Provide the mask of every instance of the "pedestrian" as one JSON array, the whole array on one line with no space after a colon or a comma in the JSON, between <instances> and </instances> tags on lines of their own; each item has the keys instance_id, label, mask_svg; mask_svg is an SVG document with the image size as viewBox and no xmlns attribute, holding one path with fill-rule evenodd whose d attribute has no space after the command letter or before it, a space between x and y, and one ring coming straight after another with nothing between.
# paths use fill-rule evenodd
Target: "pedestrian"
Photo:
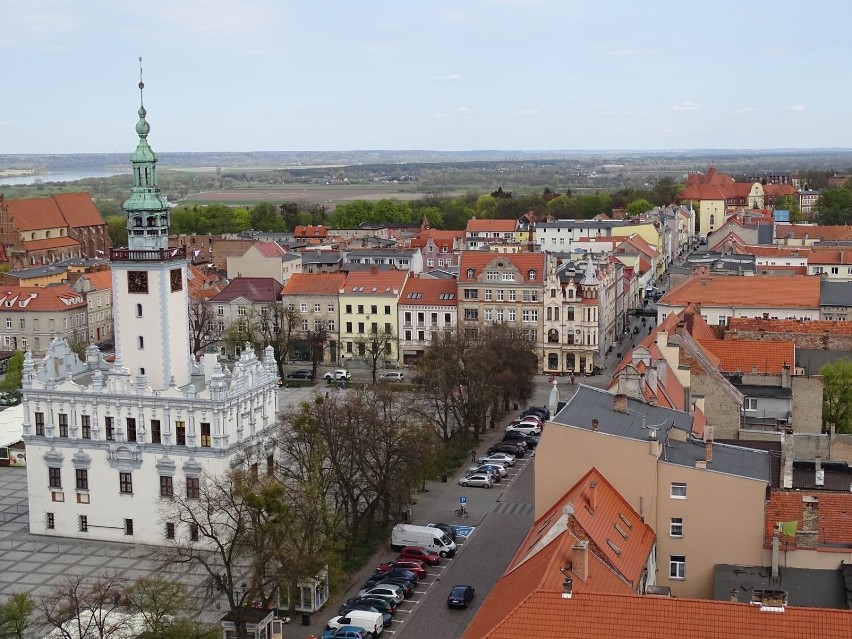
<instances>
[{"instance_id":1,"label":"pedestrian","mask_svg":"<svg viewBox=\"0 0 852 639\"><path fill-rule=\"evenodd\" d=\"M474 462L476 461L476 452L475 450L471 450L470 454L471 456L471 461Z\"/></svg>"}]
</instances>

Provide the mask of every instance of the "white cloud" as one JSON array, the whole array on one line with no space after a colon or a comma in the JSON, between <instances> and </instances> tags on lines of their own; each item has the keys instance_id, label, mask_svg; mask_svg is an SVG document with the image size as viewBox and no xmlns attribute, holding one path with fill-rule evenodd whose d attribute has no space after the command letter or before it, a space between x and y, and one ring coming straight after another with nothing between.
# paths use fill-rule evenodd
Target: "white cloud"
<instances>
[{"instance_id":1,"label":"white cloud","mask_svg":"<svg viewBox=\"0 0 852 639\"><path fill-rule=\"evenodd\" d=\"M753 113L758 111L758 109L753 107L746 107L742 108L733 110L733 114L739 115L744 114Z\"/></svg>"},{"instance_id":2,"label":"white cloud","mask_svg":"<svg viewBox=\"0 0 852 639\"><path fill-rule=\"evenodd\" d=\"M685 102L678 103L672 106L671 110L678 112L683 112L694 111L699 110L700 106L698 103L690 101L683 101Z\"/></svg>"},{"instance_id":3,"label":"white cloud","mask_svg":"<svg viewBox=\"0 0 852 639\"><path fill-rule=\"evenodd\" d=\"M13 124L16 122L13 120L0 120L0 126L8 126Z\"/></svg>"},{"instance_id":4,"label":"white cloud","mask_svg":"<svg viewBox=\"0 0 852 639\"><path fill-rule=\"evenodd\" d=\"M458 81L462 79L462 76L459 74L449 74L445 75L440 75L432 76L432 81Z\"/></svg>"},{"instance_id":5,"label":"white cloud","mask_svg":"<svg viewBox=\"0 0 852 639\"><path fill-rule=\"evenodd\" d=\"M794 111L805 111L805 106L801 104L788 105L787 110Z\"/></svg>"},{"instance_id":6,"label":"white cloud","mask_svg":"<svg viewBox=\"0 0 852 639\"><path fill-rule=\"evenodd\" d=\"M526 109L520 110L517 113L518 116L535 116L539 114L539 110L534 108L530 109Z\"/></svg>"},{"instance_id":7,"label":"white cloud","mask_svg":"<svg viewBox=\"0 0 852 639\"><path fill-rule=\"evenodd\" d=\"M460 113L469 113L470 111L470 109L468 107L464 106L459 106L457 110Z\"/></svg>"}]
</instances>

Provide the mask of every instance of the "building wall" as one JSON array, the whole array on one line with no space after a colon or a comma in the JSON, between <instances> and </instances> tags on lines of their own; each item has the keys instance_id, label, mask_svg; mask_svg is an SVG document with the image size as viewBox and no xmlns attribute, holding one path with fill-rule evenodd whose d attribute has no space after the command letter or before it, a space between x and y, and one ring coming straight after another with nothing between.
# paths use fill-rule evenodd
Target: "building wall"
<instances>
[{"instance_id":1,"label":"building wall","mask_svg":"<svg viewBox=\"0 0 852 639\"><path fill-rule=\"evenodd\" d=\"M768 319L778 319L782 320L795 319L806 319L812 321L820 319L820 309L803 307L775 308L736 307L724 306L718 306L706 301L701 306L702 316L709 325L719 325L722 320L726 323L731 318L762 318L764 314L768 315ZM670 313L677 313L683 310L686 306L658 303L657 310L657 322L660 323Z\"/></svg>"},{"instance_id":2,"label":"building wall","mask_svg":"<svg viewBox=\"0 0 852 639\"><path fill-rule=\"evenodd\" d=\"M368 354L363 355L359 354L358 342L368 340L371 328L371 324L375 322L380 333L384 333L386 323L390 323L390 331L394 338L391 348L391 352L386 356L379 359L379 365L384 364L383 360L394 362L399 362L398 336L399 338L398 299L397 295L350 295L340 294L338 303L340 316L339 340L342 360L345 365L347 360L370 357ZM359 333L359 323L364 323L364 333ZM376 313L372 313L372 305L376 305ZM351 324L351 331L347 331L347 322ZM369 352L369 344L366 348L365 354ZM359 313L359 306L363 307Z\"/></svg>"},{"instance_id":3,"label":"building wall","mask_svg":"<svg viewBox=\"0 0 852 639\"><path fill-rule=\"evenodd\" d=\"M15 308L0 307L0 343L5 350L31 350L37 354L44 353L53 337L62 336L74 343L87 341L87 315L85 302L81 302L62 311L37 311Z\"/></svg>"},{"instance_id":4,"label":"building wall","mask_svg":"<svg viewBox=\"0 0 852 639\"><path fill-rule=\"evenodd\" d=\"M721 227L725 222L725 211L726 209L724 200L703 200L700 202L699 215L699 228L696 233L701 237L707 237L710 233L715 231ZM713 224L710 223L711 215L713 218Z\"/></svg>"},{"instance_id":5,"label":"building wall","mask_svg":"<svg viewBox=\"0 0 852 639\"><path fill-rule=\"evenodd\" d=\"M307 330L314 331L317 321L327 329L328 337L323 352L322 363L338 364L339 358L339 312L337 295L291 295L282 295L282 303L300 313L301 321L297 331L305 331L305 322L307 322Z\"/></svg>"},{"instance_id":6,"label":"building wall","mask_svg":"<svg viewBox=\"0 0 852 639\"><path fill-rule=\"evenodd\" d=\"M457 325L457 306L398 304L399 345L402 363L409 363L406 359L406 354L409 358L416 357L413 353L421 354L430 345L433 333L448 330L455 330Z\"/></svg>"},{"instance_id":7,"label":"building wall","mask_svg":"<svg viewBox=\"0 0 852 639\"><path fill-rule=\"evenodd\" d=\"M713 428L714 439L735 439L739 438L741 404L730 394L723 391L718 381L702 373L702 369L696 365L692 367L690 396L703 395L705 405L704 412L707 417L707 425Z\"/></svg>"}]
</instances>

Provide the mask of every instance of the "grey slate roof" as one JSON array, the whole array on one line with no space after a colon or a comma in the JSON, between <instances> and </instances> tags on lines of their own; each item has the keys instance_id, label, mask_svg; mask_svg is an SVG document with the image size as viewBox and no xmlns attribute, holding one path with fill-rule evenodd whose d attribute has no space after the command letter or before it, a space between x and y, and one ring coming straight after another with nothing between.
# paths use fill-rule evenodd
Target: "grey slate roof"
<instances>
[{"instance_id":1,"label":"grey slate roof","mask_svg":"<svg viewBox=\"0 0 852 639\"><path fill-rule=\"evenodd\" d=\"M721 444L714 442L713 447L713 457L711 462L707 464L707 469L716 472L759 480L769 483L771 479L770 454L765 451ZM705 459L705 442L689 441L676 441L671 439L663 446L661 457L664 461L679 465L695 467L696 462Z\"/></svg>"},{"instance_id":2,"label":"grey slate roof","mask_svg":"<svg viewBox=\"0 0 852 639\"><path fill-rule=\"evenodd\" d=\"M779 579L771 579L771 568L762 566L743 566L727 564L716 564L714 571L714 599L718 601L730 601L732 589L737 588L737 601L745 603L750 602L753 589L783 590L788 593L788 604L792 606L847 609L846 587L845 589L842 570L825 570L779 567ZM783 563L783 544L781 545L781 563Z\"/></svg>"},{"instance_id":3,"label":"grey slate roof","mask_svg":"<svg viewBox=\"0 0 852 639\"><path fill-rule=\"evenodd\" d=\"M782 399L792 399L792 388L785 388L778 386L769 386L750 384L741 384L733 383L734 387L747 397L758 397Z\"/></svg>"},{"instance_id":4,"label":"grey slate roof","mask_svg":"<svg viewBox=\"0 0 852 639\"><path fill-rule=\"evenodd\" d=\"M848 281L842 282L836 282L824 280L820 282L820 306L852 306L852 282Z\"/></svg>"},{"instance_id":5,"label":"grey slate roof","mask_svg":"<svg viewBox=\"0 0 852 639\"><path fill-rule=\"evenodd\" d=\"M796 365L804 367L807 375L814 375L818 374L821 367L826 364L835 362L841 359L852 359L852 351L829 351L821 349L804 349L796 348Z\"/></svg>"}]
</instances>

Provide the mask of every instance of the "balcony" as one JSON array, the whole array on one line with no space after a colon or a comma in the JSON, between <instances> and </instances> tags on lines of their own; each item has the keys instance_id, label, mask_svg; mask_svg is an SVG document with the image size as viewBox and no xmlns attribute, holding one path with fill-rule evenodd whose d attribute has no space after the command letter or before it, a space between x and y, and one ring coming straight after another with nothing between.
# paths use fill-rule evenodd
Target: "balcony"
<instances>
[{"instance_id":1,"label":"balcony","mask_svg":"<svg viewBox=\"0 0 852 639\"><path fill-rule=\"evenodd\" d=\"M140 249L116 248L110 249L110 260L114 262L157 262L186 259L186 251L185 247L175 247L166 249Z\"/></svg>"}]
</instances>

